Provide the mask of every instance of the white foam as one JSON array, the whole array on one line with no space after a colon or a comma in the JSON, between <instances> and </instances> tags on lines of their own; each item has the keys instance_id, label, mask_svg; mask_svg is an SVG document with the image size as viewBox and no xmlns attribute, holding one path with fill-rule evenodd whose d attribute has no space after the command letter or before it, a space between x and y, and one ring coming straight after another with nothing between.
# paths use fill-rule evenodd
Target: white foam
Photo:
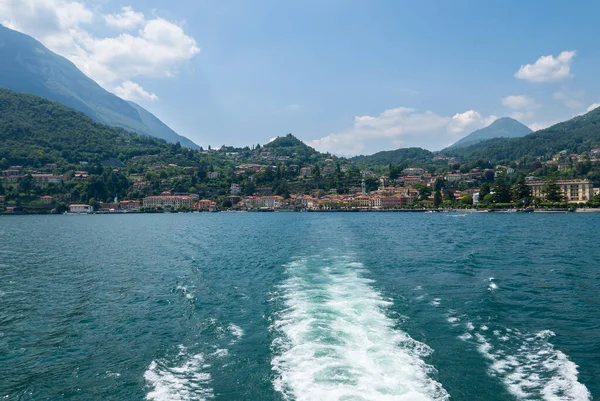
<instances>
[{"instance_id":1,"label":"white foam","mask_svg":"<svg viewBox=\"0 0 600 401\"><path fill-rule=\"evenodd\" d=\"M207 400L213 397L213 393L210 387L210 382L211 378L210 374L204 371L209 366L205 364L202 354L188 355L184 347L180 345L176 363L172 364L165 360L153 360L144 374L144 378L152 389L146 396L146 400L159 401L200 401Z\"/></svg>"},{"instance_id":2,"label":"white foam","mask_svg":"<svg viewBox=\"0 0 600 401\"><path fill-rule=\"evenodd\" d=\"M441 299L439 298L434 298L430 303L431 305L436 307L440 305L440 303Z\"/></svg>"},{"instance_id":3,"label":"white foam","mask_svg":"<svg viewBox=\"0 0 600 401\"><path fill-rule=\"evenodd\" d=\"M525 335L516 330L501 330L495 329L493 333L494 337L488 338L482 333L474 333L478 351L490 362L490 374L501 379L508 391L518 399L540 399L550 401L585 401L592 399L587 387L578 381L577 365L568 359L564 353L557 349L547 340L555 335L552 331L548 330L541 331L532 335ZM464 334L460 339L469 340Z\"/></svg>"},{"instance_id":4,"label":"white foam","mask_svg":"<svg viewBox=\"0 0 600 401\"><path fill-rule=\"evenodd\" d=\"M193 293L189 291L187 287L185 286L178 285L176 288L176 290L180 292L184 295L186 299L191 300L193 301L195 298Z\"/></svg>"},{"instance_id":5,"label":"white foam","mask_svg":"<svg viewBox=\"0 0 600 401\"><path fill-rule=\"evenodd\" d=\"M275 389L283 394L285 399L306 400L408 400L412 401L445 400L449 397L441 385L429 376L436 371L422 360L433 351L428 346L413 339L404 332L394 328L394 321L385 315L385 308L391 304L371 287L372 281L363 277L364 269L361 264L340 258L329 260L320 257L290 263L287 267L288 279L280 286L280 296L286 306L276 317L271 330L277 335L272 345L273 351L272 367L277 376L274 382Z\"/></svg>"},{"instance_id":6,"label":"white foam","mask_svg":"<svg viewBox=\"0 0 600 401\"><path fill-rule=\"evenodd\" d=\"M459 322L461 320L457 317L451 316L452 317L448 317L447 320L448 322L453 323Z\"/></svg>"},{"instance_id":7,"label":"white foam","mask_svg":"<svg viewBox=\"0 0 600 401\"><path fill-rule=\"evenodd\" d=\"M234 324L229 324L228 327L229 332L233 335L236 339L237 340L241 339L244 334L244 333L243 329L238 326Z\"/></svg>"},{"instance_id":8,"label":"white foam","mask_svg":"<svg viewBox=\"0 0 600 401\"><path fill-rule=\"evenodd\" d=\"M228 349L217 349L212 355L216 357L221 358L228 356L229 352Z\"/></svg>"}]
</instances>

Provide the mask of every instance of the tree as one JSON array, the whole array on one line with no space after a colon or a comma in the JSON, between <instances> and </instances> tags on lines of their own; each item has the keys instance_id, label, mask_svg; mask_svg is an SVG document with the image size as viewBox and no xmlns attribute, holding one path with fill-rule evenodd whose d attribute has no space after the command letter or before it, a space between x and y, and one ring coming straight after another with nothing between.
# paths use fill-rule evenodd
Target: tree
<instances>
[{"instance_id":1,"label":"tree","mask_svg":"<svg viewBox=\"0 0 600 401\"><path fill-rule=\"evenodd\" d=\"M419 191L419 199L422 200L427 200L430 195L431 195L431 190L426 184L419 182L417 182L413 184L413 188Z\"/></svg>"},{"instance_id":2,"label":"tree","mask_svg":"<svg viewBox=\"0 0 600 401\"><path fill-rule=\"evenodd\" d=\"M513 200L518 201L527 201L530 199L531 195L531 191L529 187L525 183L524 179L521 178L515 185L513 188Z\"/></svg>"},{"instance_id":3,"label":"tree","mask_svg":"<svg viewBox=\"0 0 600 401\"><path fill-rule=\"evenodd\" d=\"M484 171L483 176L483 180L484 180L488 182L493 182L495 177L495 174L493 170L490 170L488 169Z\"/></svg>"},{"instance_id":4,"label":"tree","mask_svg":"<svg viewBox=\"0 0 600 401\"><path fill-rule=\"evenodd\" d=\"M563 201L563 196L560 188L558 184L553 180L548 180L542 189L542 191L545 195L545 199L550 202L559 202Z\"/></svg>"},{"instance_id":5,"label":"tree","mask_svg":"<svg viewBox=\"0 0 600 401\"><path fill-rule=\"evenodd\" d=\"M488 183L482 183L480 187L479 194L479 199L484 199L490 192L491 191L490 186Z\"/></svg>"},{"instance_id":6,"label":"tree","mask_svg":"<svg viewBox=\"0 0 600 401\"><path fill-rule=\"evenodd\" d=\"M253 182L251 181L247 181L243 186L243 187L242 191L244 195L249 196L253 195L253 194L255 191L255 186Z\"/></svg>"},{"instance_id":7,"label":"tree","mask_svg":"<svg viewBox=\"0 0 600 401\"><path fill-rule=\"evenodd\" d=\"M500 178L497 182L494 188L495 191L494 196L494 201L497 203L508 203L511 201L511 197L510 188L504 179Z\"/></svg>"},{"instance_id":8,"label":"tree","mask_svg":"<svg viewBox=\"0 0 600 401\"><path fill-rule=\"evenodd\" d=\"M461 204L466 206L474 204L473 203L473 199L471 195L467 194L463 194L460 199L460 202Z\"/></svg>"},{"instance_id":9,"label":"tree","mask_svg":"<svg viewBox=\"0 0 600 401\"><path fill-rule=\"evenodd\" d=\"M433 204L436 208L440 206L443 200L440 191L438 190L439 191L435 191L434 195Z\"/></svg>"},{"instance_id":10,"label":"tree","mask_svg":"<svg viewBox=\"0 0 600 401\"><path fill-rule=\"evenodd\" d=\"M313 176L316 180L317 179L321 178L321 174L320 169L318 165L317 164L313 170Z\"/></svg>"},{"instance_id":11,"label":"tree","mask_svg":"<svg viewBox=\"0 0 600 401\"><path fill-rule=\"evenodd\" d=\"M33 183L33 179L31 174L27 174L27 175L19 180L19 182L18 186L20 191L24 192L28 192L32 189Z\"/></svg>"}]
</instances>

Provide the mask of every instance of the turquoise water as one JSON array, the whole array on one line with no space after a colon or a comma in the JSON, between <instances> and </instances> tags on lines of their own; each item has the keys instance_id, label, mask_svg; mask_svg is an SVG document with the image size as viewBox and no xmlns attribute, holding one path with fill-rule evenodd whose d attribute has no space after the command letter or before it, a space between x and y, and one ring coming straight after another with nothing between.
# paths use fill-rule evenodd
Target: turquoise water
<instances>
[{"instance_id":1,"label":"turquoise water","mask_svg":"<svg viewBox=\"0 0 600 401\"><path fill-rule=\"evenodd\" d=\"M101 216L0 216L0 399L13 400L589 400L600 396L600 248L597 241L600 216L576 214L517 214L305 213L233 214L228 213Z\"/></svg>"}]
</instances>

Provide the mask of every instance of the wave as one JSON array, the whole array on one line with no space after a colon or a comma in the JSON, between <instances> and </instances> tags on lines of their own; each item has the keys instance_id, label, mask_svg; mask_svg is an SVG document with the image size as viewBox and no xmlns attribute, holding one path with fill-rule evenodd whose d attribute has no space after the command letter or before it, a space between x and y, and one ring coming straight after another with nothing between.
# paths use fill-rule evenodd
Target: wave
<instances>
[{"instance_id":1,"label":"wave","mask_svg":"<svg viewBox=\"0 0 600 401\"><path fill-rule=\"evenodd\" d=\"M446 400L450 397L440 384L430 376L436 373L433 367L423 361L432 351L430 347L413 339L403 331L396 329L394 321L387 316L385 311L391 303L383 298L372 286L372 281L364 277L364 268L361 264L342 257L331 258L315 257L294 261L286 266L287 279L278 289L279 298L283 303L283 309L274 316L272 329L276 337L272 344L273 354L272 367L276 375L273 385L286 399L305 400L330 400L334 399L357 400Z\"/></svg>"},{"instance_id":2,"label":"wave","mask_svg":"<svg viewBox=\"0 0 600 401\"><path fill-rule=\"evenodd\" d=\"M488 326L484 325L473 332L474 328L471 323L465 333L458 337L465 341L472 341L481 355L485 357L490 364L489 371L490 375L497 377L502 381L508 391L519 400L574 401L586 401L591 399L591 395L586 386L578 381L578 374L577 365L568 358L566 354L556 349L548 340L555 335L552 331L546 330L531 334L526 334L514 329L495 329L490 332Z\"/></svg>"},{"instance_id":3,"label":"wave","mask_svg":"<svg viewBox=\"0 0 600 401\"><path fill-rule=\"evenodd\" d=\"M145 380L152 389L146 396L146 400L159 401L201 401L213 398L213 392L210 386L211 377L209 373L204 371L210 366L205 364L203 354L189 354L186 348L180 345L179 348L179 353L175 359L175 364L165 359L157 360L153 360L144 374Z\"/></svg>"}]
</instances>

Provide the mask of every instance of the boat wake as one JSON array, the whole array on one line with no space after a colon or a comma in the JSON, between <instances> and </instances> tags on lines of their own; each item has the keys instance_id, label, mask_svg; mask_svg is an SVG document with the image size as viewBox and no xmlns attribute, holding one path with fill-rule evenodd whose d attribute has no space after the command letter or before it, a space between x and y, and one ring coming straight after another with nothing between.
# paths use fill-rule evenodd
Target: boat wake
<instances>
[{"instance_id":1,"label":"boat wake","mask_svg":"<svg viewBox=\"0 0 600 401\"><path fill-rule=\"evenodd\" d=\"M213 392L210 386L211 376L206 371L210 366L205 363L203 354L194 354L190 355L187 349L180 345L178 354L174 361L168 361L164 359L152 361L150 365L144 374L144 377L147 383L152 389L146 396L146 400L159 401L201 401L213 398Z\"/></svg>"},{"instance_id":2,"label":"boat wake","mask_svg":"<svg viewBox=\"0 0 600 401\"><path fill-rule=\"evenodd\" d=\"M491 330L488 326L484 325L476 329L471 323L467 323L465 333L459 337L474 344L481 355L489 361L489 374L501 380L508 391L518 399L523 400L572 401L583 401L590 400L591 396L586 386L578 381L578 374L577 365L568 359L567 355L556 349L548 340L555 335L552 331L546 330L531 334L524 333L513 329L499 329Z\"/></svg>"},{"instance_id":3,"label":"boat wake","mask_svg":"<svg viewBox=\"0 0 600 401\"><path fill-rule=\"evenodd\" d=\"M287 280L279 287L277 299L282 301L283 307L275 316L271 328L276 337L272 344L273 355L272 367L276 375L274 386L286 399L305 400L446 400L450 397L440 384L430 376L436 373L433 367L424 362L423 358L433 352L428 346L411 338L408 334L395 328L395 322L386 315L385 310L390 304L372 286L372 281L363 276L365 269L361 264L342 257L327 258L313 257L292 262L286 266Z\"/></svg>"}]
</instances>

